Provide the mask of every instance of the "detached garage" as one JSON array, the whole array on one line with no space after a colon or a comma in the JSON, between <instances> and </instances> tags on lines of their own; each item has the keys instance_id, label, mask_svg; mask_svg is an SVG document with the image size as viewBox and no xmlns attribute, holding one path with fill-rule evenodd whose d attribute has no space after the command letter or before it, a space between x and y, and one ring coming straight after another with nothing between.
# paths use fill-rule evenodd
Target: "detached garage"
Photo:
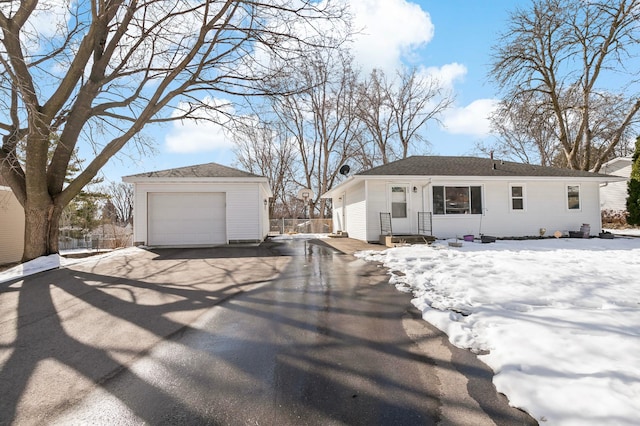
<instances>
[{"instance_id":1,"label":"detached garage","mask_svg":"<svg viewBox=\"0 0 640 426\"><path fill-rule=\"evenodd\" d=\"M199 165L132 175L123 177L123 181L134 184L134 241L138 244L153 246L206 246L232 243L261 242L267 236L269 228L268 200L272 195L267 178L236 169L214 163Z\"/></svg>"}]
</instances>

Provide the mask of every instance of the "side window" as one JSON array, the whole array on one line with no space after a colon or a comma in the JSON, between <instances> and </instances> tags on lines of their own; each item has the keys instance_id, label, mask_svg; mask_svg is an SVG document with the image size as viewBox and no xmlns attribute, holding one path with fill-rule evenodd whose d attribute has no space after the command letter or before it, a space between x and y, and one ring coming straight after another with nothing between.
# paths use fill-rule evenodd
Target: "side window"
<instances>
[{"instance_id":1,"label":"side window","mask_svg":"<svg viewBox=\"0 0 640 426\"><path fill-rule=\"evenodd\" d=\"M524 187L520 185L512 185L510 189L511 201L511 210L520 211L524 210Z\"/></svg>"},{"instance_id":2,"label":"side window","mask_svg":"<svg viewBox=\"0 0 640 426\"><path fill-rule=\"evenodd\" d=\"M407 218L407 188L403 186L395 186L391 188L391 216L394 218Z\"/></svg>"},{"instance_id":3,"label":"side window","mask_svg":"<svg viewBox=\"0 0 640 426\"><path fill-rule=\"evenodd\" d=\"M569 210L580 210L580 185L567 185L567 206Z\"/></svg>"}]
</instances>

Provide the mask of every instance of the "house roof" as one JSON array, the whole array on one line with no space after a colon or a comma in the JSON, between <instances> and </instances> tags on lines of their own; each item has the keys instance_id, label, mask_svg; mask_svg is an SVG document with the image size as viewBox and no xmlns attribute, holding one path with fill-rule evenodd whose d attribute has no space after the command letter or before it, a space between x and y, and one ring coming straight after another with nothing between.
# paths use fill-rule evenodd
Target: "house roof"
<instances>
[{"instance_id":1,"label":"house roof","mask_svg":"<svg viewBox=\"0 0 640 426\"><path fill-rule=\"evenodd\" d=\"M540 166L504 161L498 159L458 156L414 156L376 167L353 175L321 196L323 198L330 198L359 181L370 179L391 179L401 177L409 177L413 179L434 177L456 179L473 178L477 179L498 180L508 179L539 180L567 179L592 180L600 182L610 182L623 181L623 177L585 171Z\"/></svg>"},{"instance_id":2,"label":"house roof","mask_svg":"<svg viewBox=\"0 0 640 426\"><path fill-rule=\"evenodd\" d=\"M610 178L612 176L593 172L541 166L484 158L456 156L413 156L407 158L376 167L357 174L363 176L464 176L487 177L602 177Z\"/></svg>"},{"instance_id":3,"label":"house roof","mask_svg":"<svg viewBox=\"0 0 640 426\"><path fill-rule=\"evenodd\" d=\"M600 169L602 172L615 174L616 173L621 172L621 169L632 166L633 162L632 156L625 156L623 157L617 157L605 163L603 163ZM630 173L630 169L629 171L620 173L626 176Z\"/></svg>"},{"instance_id":4,"label":"house roof","mask_svg":"<svg viewBox=\"0 0 640 426\"><path fill-rule=\"evenodd\" d=\"M124 176L123 179L127 178L263 178L263 176L256 175L248 172L222 165L215 163L207 163L198 165L188 166L177 168L157 171L147 172L139 174Z\"/></svg>"}]
</instances>

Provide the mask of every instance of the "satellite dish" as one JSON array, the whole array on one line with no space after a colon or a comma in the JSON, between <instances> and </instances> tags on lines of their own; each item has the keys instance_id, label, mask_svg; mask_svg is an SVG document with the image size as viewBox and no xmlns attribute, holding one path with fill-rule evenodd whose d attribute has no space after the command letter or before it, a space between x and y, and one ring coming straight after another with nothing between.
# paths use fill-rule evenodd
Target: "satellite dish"
<instances>
[{"instance_id":1,"label":"satellite dish","mask_svg":"<svg viewBox=\"0 0 640 426\"><path fill-rule=\"evenodd\" d=\"M350 170L350 166L346 164L339 169L339 173L346 176L347 175L349 174Z\"/></svg>"},{"instance_id":2,"label":"satellite dish","mask_svg":"<svg viewBox=\"0 0 640 426\"><path fill-rule=\"evenodd\" d=\"M308 188L303 188L299 190L297 194L297 198L302 200L306 202L315 196L312 190Z\"/></svg>"}]
</instances>

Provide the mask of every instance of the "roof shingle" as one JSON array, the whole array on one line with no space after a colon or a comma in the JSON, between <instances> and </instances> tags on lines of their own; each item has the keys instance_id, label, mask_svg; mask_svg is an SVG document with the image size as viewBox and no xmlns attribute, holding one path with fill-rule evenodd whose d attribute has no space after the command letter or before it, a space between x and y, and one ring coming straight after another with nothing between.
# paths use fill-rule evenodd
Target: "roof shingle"
<instances>
[{"instance_id":1,"label":"roof shingle","mask_svg":"<svg viewBox=\"0 0 640 426\"><path fill-rule=\"evenodd\" d=\"M540 177L609 177L607 175L585 171L548 167L504 161L486 158L455 156L413 156L370 169L357 174L365 176L480 176L484 177L493 176L504 176L523 177L527 176Z\"/></svg>"},{"instance_id":2,"label":"roof shingle","mask_svg":"<svg viewBox=\"0 0 640 426\"><path fill-rule=\"evenodd\" d=\"M249 178L264 177L244 171L215 163L205 163L207 164L196 165L164 170L148 172L125 177L147 177L170 178L229 178Z\"/></svg>"}]
</instances>

